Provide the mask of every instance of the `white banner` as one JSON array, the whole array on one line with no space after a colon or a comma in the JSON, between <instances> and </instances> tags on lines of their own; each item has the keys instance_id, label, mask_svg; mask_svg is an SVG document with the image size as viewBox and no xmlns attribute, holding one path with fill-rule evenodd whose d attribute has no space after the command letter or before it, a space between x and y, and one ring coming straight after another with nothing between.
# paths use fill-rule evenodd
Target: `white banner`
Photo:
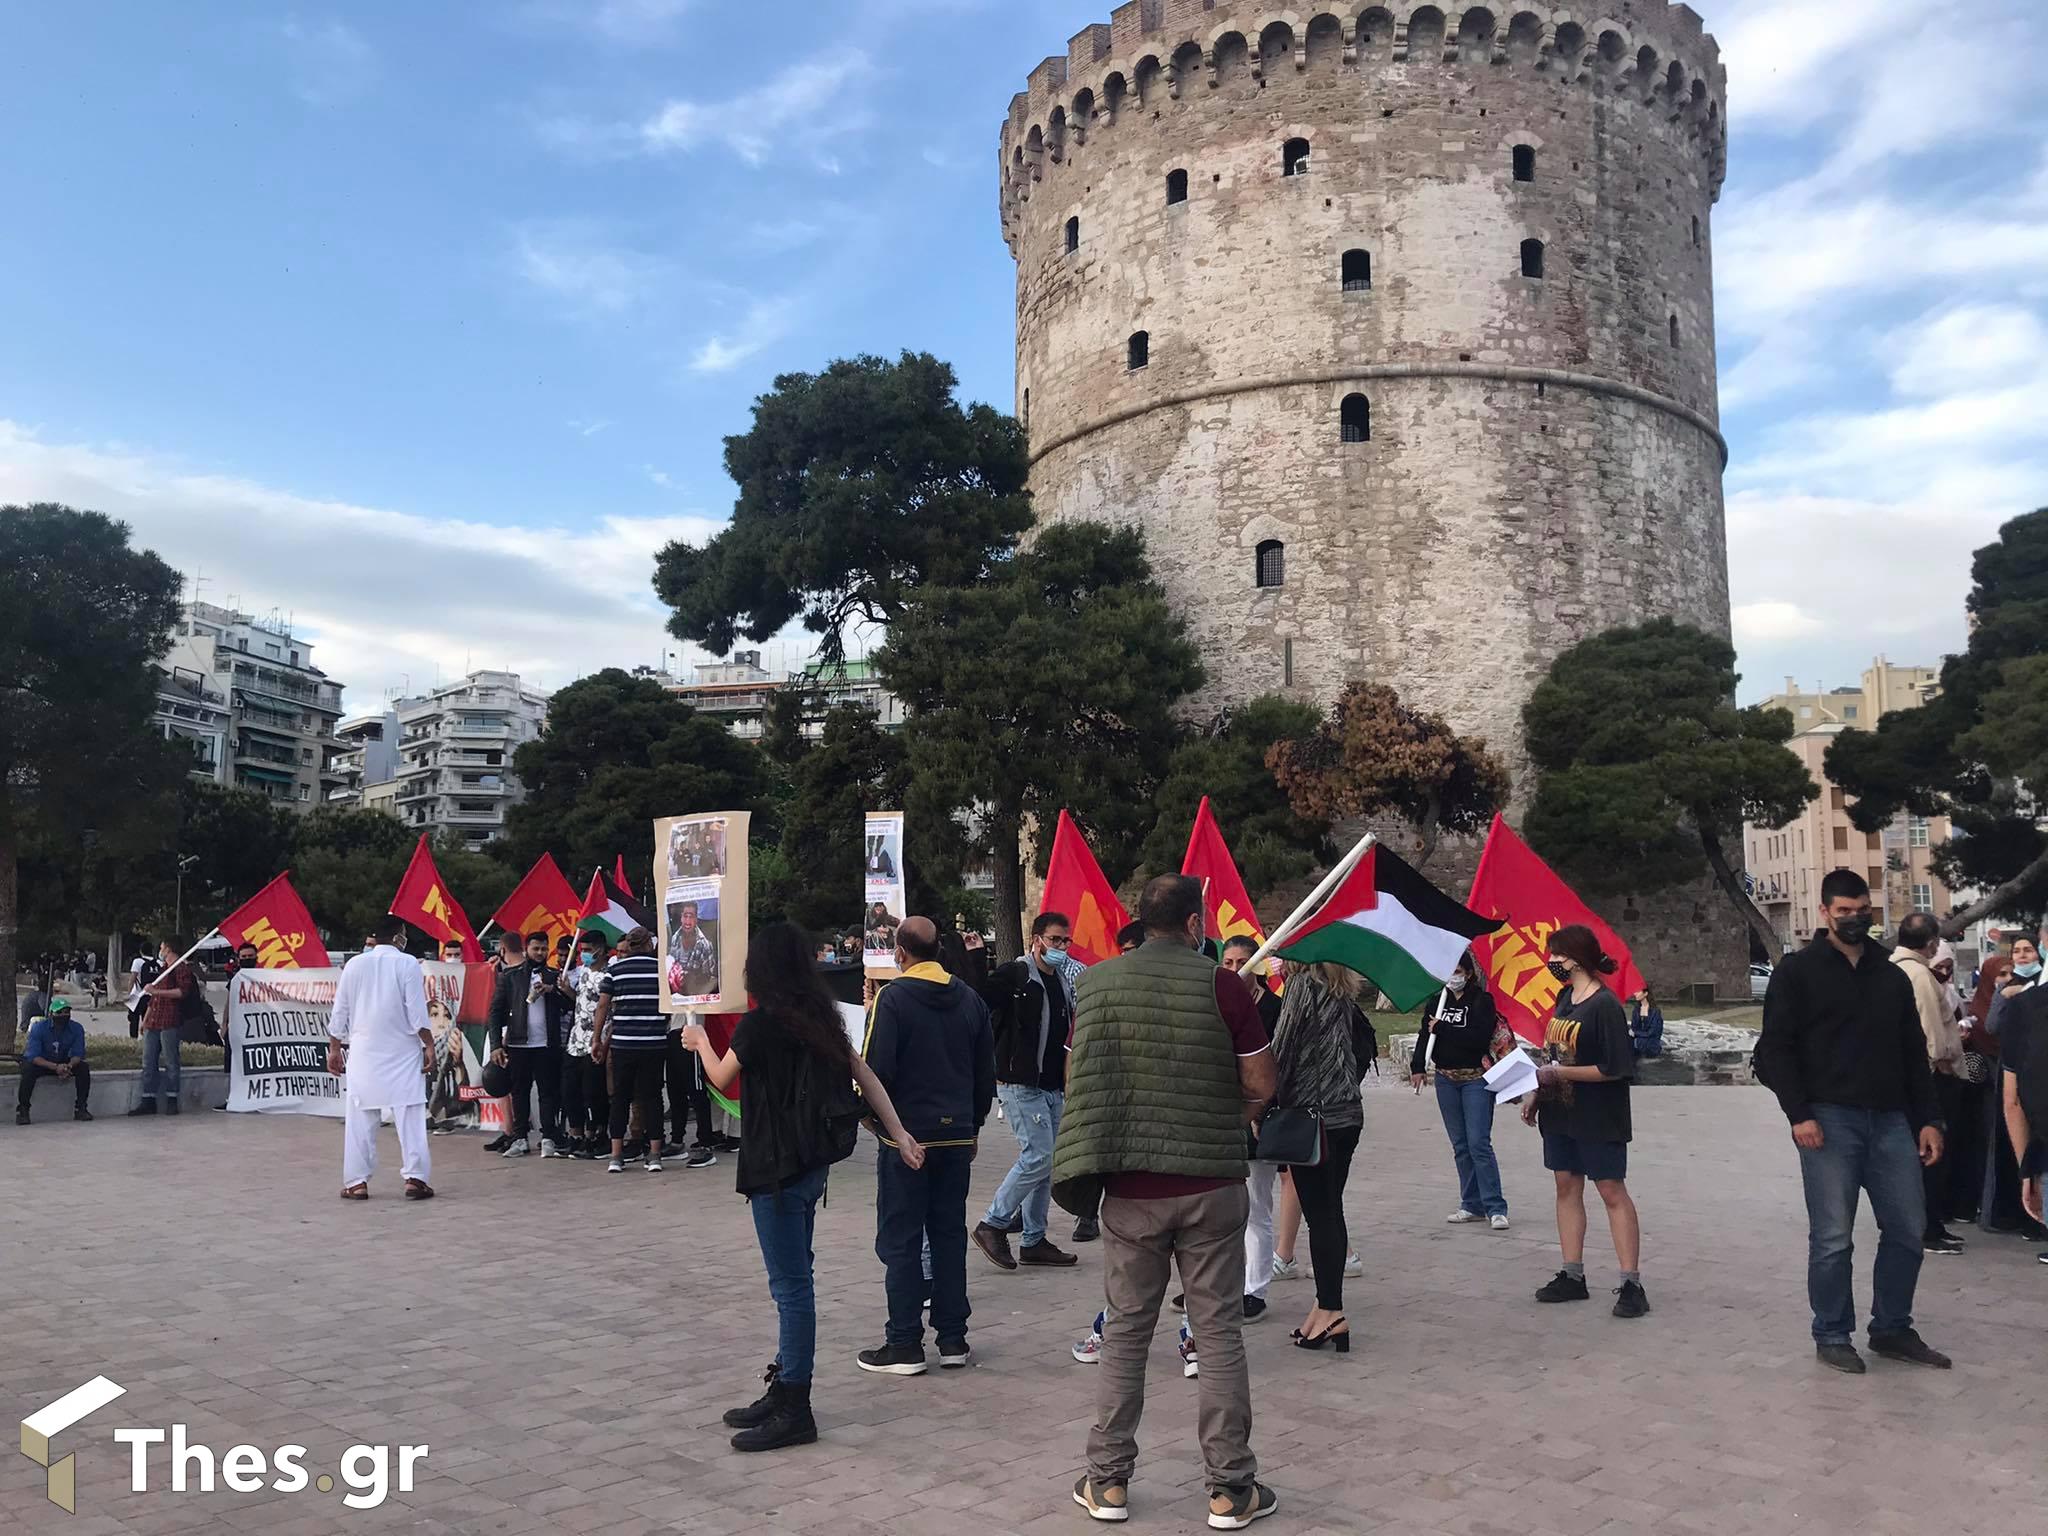
<instances>
[{"instance_id":1,"label":"white banner","mask_svg":"<svg viewBox=\"0 0 2048 1536\"><path fill-rule=\"evenodd\" d=\"M226 1060L231 1076L228 1111L310 1114L339 1118L343 1111L343 1079L326 1073L327 1030L340 968L252 969L237 972L228 982ZM463 990L465 966L432 961L423 963L431 1019L436 1033L437 1063L448 1058L446 1075L479 1082L480 1068L461 1031L452 1028Z\"/></svg>"},{"instance_id":2,"label":"white banner","mask_svg":"<svg viewBox=\"0 0 2048 1536\"><path fill-rule=\"evenodd\" d=\"M864 969L871 974L895 975L895 931L906 915L906 877L903 848L904 818L902 811L866 812L864 867L863 950Z\"/></svg>"}]
</instances>

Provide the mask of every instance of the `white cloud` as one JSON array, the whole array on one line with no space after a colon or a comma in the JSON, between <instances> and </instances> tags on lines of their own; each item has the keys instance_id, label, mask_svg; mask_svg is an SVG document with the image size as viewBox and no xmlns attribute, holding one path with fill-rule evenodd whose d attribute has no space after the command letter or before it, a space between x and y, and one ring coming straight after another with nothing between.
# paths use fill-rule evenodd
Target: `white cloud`
<instances>
[{"instance_id":1,"label":"white cloud","mask_svg":"<svg viewBox=\"0 0 2048 1536\"><path fill-rule=\"evenodd\" d=\"M339 19L310 22L291 17L279 26L294 90L307 104L331 107L361 95L375 83L380 69L375 51L359 33Z\"/></svg>"},{"instance_id":2,"label":"white cloud","mask_svg":"<svg viewBox=\"0 0 2048 1536\"><path fill-rule=\"evenodd\" d=\"M2041 379L2048 352L2048 335L2034 310L2012 303L1967 304L1923 318L1894 332L1886 340L1883 359L1889 363L1891 387L1898 396L1921 398L1970 391L2031 378Z\"/></svg>"},{"instance_id":3,"label":"white cloud","mask_svg":"<svg viewBox=\"0 0 2048 1536\"><path fill-rule=\"evenodd\" d=\"M582 438L591 438L605 431L613 424L609 421L603 419L585 420L571 419L566 425Z\"/></svg>"},{"instance_id":4,"label":"white cloud","mask_svg":"<svg viewBox=\"0 0 2048 1536\"><path fill-rule=\"evenodd\" d=\"M600 156L684 154L718 144L754 166L772 159L802 159L823 170L836 171L838 162L821 147L867 128L876 120L872 109L847 96L872 82L877 73L868 55L855 47L810 58L787 67L762 84L721 100L673 98L645 118L632 122L597 122L575 117L552 117L539 123L542 139L565 153Z\"/></svg>"},{"instance_id":5,"label":"white cloud","mask_svg":"<svg viewBox=\"0 0 2048 1536\"><path fill-rule=\"evenodd\" d=\"M693 373L717 373L731 369L786 336L795 323L795 306L789 301L757 301L750 302L738 326L729 332L711 335L691 356L687 367Z\"/></svg>"},{"instance_id":6,"label":"white cloud","mask_svg":"<svg viewBox=\"0 0 2048 1536\"><path fill-rule=\"evenodd\" d=\"M1818 632L1823 626L1820 620L1793 602L1780 600L1755 602L1738 605L1732 611L1732 626L1737 645L1742 646L1796 639Z\"/></svg>"},{"instance_id":7,"label":"white cloud","mask_svg":"<svg viewBox=\"0 0 2048 1536\"><path fill-rule=\"evenodd\" d=\"M663 489L677 489L677 483L669 473L652 465L643 465L643 471L651 483Z\"/></svg>"},{"instance_id":8,"label":"white cloud","mask_svg":"<svg viewBox=\"0 0 2048 1536\"><path fill-rule=\"evenodd\" d=\"M690 512L651 518L569 511L550 526L487 524L311 497L235 477L191 471L146 453L84 444L46 442L26 427L0 418L0 503L54 500L128 520L136 541L187 572L205 568L208 597L260 612L281 607L315 644L315 662L348 689L350 708L364 708L406 675L413 682L458 675L468 666L506 666L550 689L596 668L647 661L659 647L666 614L650 588L654 553L673 539L700 541L716 532L722 520Z\"/></svg>"},{"instance_id":9,"label":"white cloud","mask_svg":"<svg viewBox=\"0 0 2048 1536\"><path fill-rule=\"evenodd\" d=\"M825 234L824 226L818 222L793 217L774 221L758 221L749 225L744 233L744 242L754 250L769 254L779 254L799 249L814 243Z\"/></svg>"},{"instance_id":10,"label":"white cloud","mask_svg":"<svg viewBox=\"0 0 2048 1536\"><path fill-rule=\"evenodd\" d=\"M582 310L612 313L628 309L647 297L658 286L666 271L664 263L607 239L589 227L573 223L527 225L515 231L512 256L516 272L528 282Z\"/></svg>"}]
</instances>

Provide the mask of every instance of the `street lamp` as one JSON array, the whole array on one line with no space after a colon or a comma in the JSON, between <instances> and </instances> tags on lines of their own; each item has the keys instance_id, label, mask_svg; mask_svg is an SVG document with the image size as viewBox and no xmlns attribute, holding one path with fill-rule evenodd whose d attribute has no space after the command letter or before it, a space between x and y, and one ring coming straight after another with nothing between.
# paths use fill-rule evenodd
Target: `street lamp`
<instances>
[{"instance_id":1,"label":"street lamp","mask_svg":"<svg viewBox=\"0 0 2048 1536\"><path fill-rule=\"evenodd\" d=\"M186 870L199 862L198 855L177 856L176 867L176 897L173 928L174 933L183 934L182 914L182 884Z\"/></svg>"}]
</instances>

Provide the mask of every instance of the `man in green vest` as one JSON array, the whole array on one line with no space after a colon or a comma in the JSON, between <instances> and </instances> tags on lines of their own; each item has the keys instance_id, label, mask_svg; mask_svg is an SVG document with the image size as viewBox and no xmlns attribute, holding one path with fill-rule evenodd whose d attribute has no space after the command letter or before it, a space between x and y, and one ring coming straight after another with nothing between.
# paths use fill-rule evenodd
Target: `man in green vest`
<instances>
[{"instance_id":1,"label":"man in green vest","mask_svg":"<svg viewBox=\"0 0 2048 1536\"><path fill-rule=\"evenodd\" d=\"M1139 905L1146 943L1089 969L1079 983L1065 1104L1053 1160L1054 1198L1077 1216L1101 1207L1106 1292L1097 1419L1088 1437L1089 1471L1074 1488L1074 1499L1096 1520L1126 1520L1150 1343L1175 1263L1185 1284L1187 1317L1200 1359L1199 1434L1210 1492L1208 1525L1218 1529L1241 1529L1278 1508L1274 1493L1256 1481L1257 1463L1250 1446L1251 1396L1243 1341L1243 1243L1248 1210L1246 1128L1275 1091L1276 1071L1255 1002L1242 982L1202 953L1202 888L1191 876L1161 875L1146 886Z\"/></svg>"}]
</instances>

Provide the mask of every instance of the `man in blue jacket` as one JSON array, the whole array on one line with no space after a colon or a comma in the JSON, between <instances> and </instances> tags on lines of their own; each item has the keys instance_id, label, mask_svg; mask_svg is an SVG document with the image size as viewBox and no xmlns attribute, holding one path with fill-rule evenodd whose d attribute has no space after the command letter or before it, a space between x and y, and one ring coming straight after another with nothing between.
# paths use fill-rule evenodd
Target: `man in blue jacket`
<instances>
[{"instance_id":1,"label":"man in blue jacket","mask_svg":"<svg viewBox=\"0 0 2048 1536\"><path fill-rule=\"evenodd\" d=\"M992 1106L996 1083L992 1027L987 1007L975 990L939 965L938 930L929 917L907 917L894 932L896 977L876 997L863 1054L897 1110L904 1129L926 1148L922 1169L907 1168L883 1132L877 1175L877 1254L884 1264L889 1317L884 1347L861 1352L857 1363L866 1371L897 1375L925 1373L922 1250L928 1238L931 1256L931 1320L943 1369L967 1365L966 1204L978 1133Z\"/></svg>"},{"instance_id":2,"label":"man in blue jacket","mask_svg":"<svg viewBox=\"0 0 2048 1536\"><path fill-rule=\"evenodd\" d=\"M72 1081L75 1094L74 1120L90 1122L94 1117L88 1107L90 1078L83 1027L72 1018L69 1001L59 997L50 1003L48 1016L35 1019L30 1026L22 1059L16 1118L17 1125L29 1125L31 1097L36 1083L46 1077Z\"/></svg>"}]
</instances>

